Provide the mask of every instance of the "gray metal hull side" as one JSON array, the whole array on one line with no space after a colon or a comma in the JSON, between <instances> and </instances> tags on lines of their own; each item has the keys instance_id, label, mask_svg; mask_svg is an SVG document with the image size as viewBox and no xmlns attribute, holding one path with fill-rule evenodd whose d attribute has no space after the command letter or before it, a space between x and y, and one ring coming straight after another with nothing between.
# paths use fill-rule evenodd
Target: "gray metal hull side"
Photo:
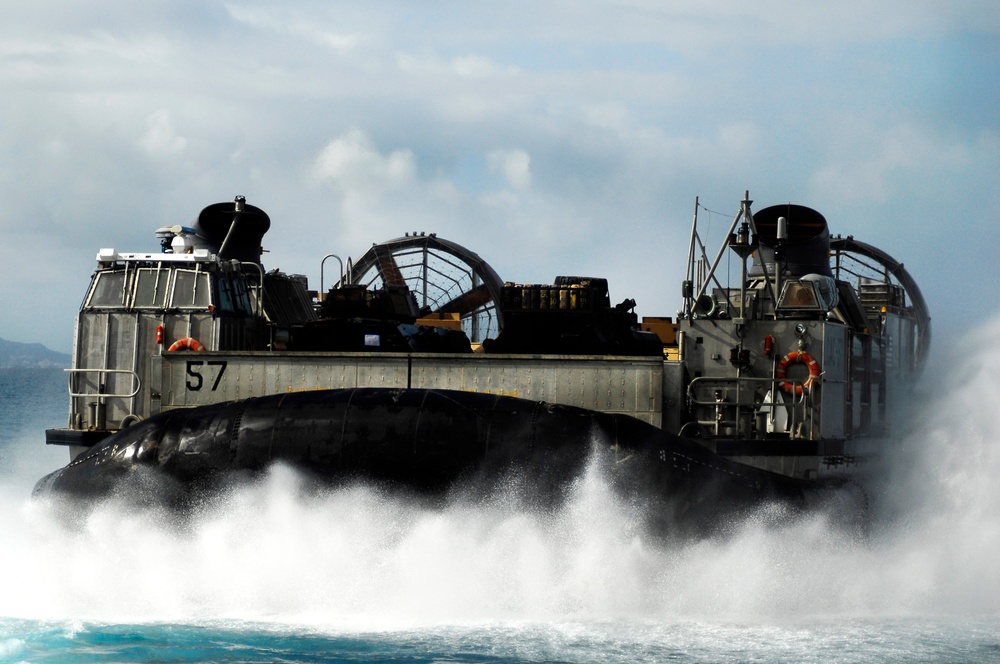
<instances>
[{"instance_id":1,"label":"gray metal hull side","mask_svg":"<svg viewBox=\"0 0 1000 664\"><path fill-rule=\"evenodd\" d=\"M364 387L444 389L493 394L581 407L601 412L625 414L662 429L662 412L664 363L661 358L439 354L427 355L384 353L165 353L153 362L153 373L159 376L160 398L154 402L150 413L273 394L310 390Z\"/></svg>"}]
</instances>

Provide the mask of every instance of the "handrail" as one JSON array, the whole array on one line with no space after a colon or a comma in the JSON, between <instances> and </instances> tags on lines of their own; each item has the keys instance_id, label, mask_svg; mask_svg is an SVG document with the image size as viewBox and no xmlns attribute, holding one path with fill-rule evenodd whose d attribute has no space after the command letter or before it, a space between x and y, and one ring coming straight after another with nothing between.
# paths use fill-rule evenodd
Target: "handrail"
<instances>
[{"instance_id":1,"label":"handrail","mask_svg":"<svg viewBox=\"0 0 1000 664\"><path fill-rule=\"evenodd\" d=\"M96 373L102 376L109 374L127 374L131 375L135 384L135 389L130 393L110 393L72 392L72 386L68 386L69 395L74 398L78 397L125 398L130 398L138 394L141 388L141 379L135 371L122 369L78 369L65 369L64 371L71 374Z\"/></svg>"},{"instance_id":2,"label":"handrail","mask_svg":"<svg viewBox=\"0 0 1000 664\"><path fill-rule=\"evenodd\" d=\"M807 396L811 397L812 391L804 387L806 382L790 378L735 376L701 376L692 380L687 387L687 397L691 404L704 407L727 408L751 407L758 414L766 411L768 418L773 418L777 408L792 406L787 410L789 419L787 430L794 432L798 424L799 415L797 406L806 402ZM743 388L742 383L755 383L770 384L771 395L776 395L780 390L777 384L788 382L794 387L803 387L801 394L796 394L797 390L793 389L789 395L790 401L783 403L773 400L768 404L756 400L757 393L748 385ZM727 390L728 397L735 388L736 401L720 401L717 397L707 400L697 398L695 393L700 383L710 385L714 383ZM716 419L715 421L698 421L697 424L706 426L735 425L736 421ZM812 414L807 411L802 419L803 422L812 422ZM751 399L746 401L741 399L741 394L744 390ZM721 419L721 411L717 410L717 415Z\"/></svg>"},{"instance_id":3,"label":"handrail","mask_svg":"<svg viewBox=\"0 0 1000 664\"><path fill-rule=\"evenodd\" d=\"M740 382L772 383L772 394L778 391L777 384L787 382L794 386L803 386L801 395L793 395L792 405L804 402L807 391L804 386L806 381L801 381L790 378L779 378L740 376L721 376L717 377L707 376L701 376L693 379L689 384L687 390L689 399L696 405L713 405L720 403L714 400L706 401L699 400L694 397L693 390L698 382L734 383L738 387ZM738 405L742 406L755 405L761 405L761 402L751 401L745 402L724 402L728 405Z\"/></svg>"},{"instance_id":4,"label":"handrail","mask_svg":"<svg viewBox=\"0 0 1000 664\"><path fill-rule=\"evenodd\" d=\"M258 272L260 276L260 279L256 293L257 309L255 313L257 317L264 318L263 303L264 275L262 264L251 261L245 261L240 263L244 267L249 266L255 268Z\"/></svg>"},{"instance_id":5,"label":"handrail","mask_svg":"<svg viewBox=\"0 0 1000 664\"><path fill-rule=\"evenodd\" d=\"M326 255L321 262L321 269L320 273L321 277L320 282L320 290L319 299L324 299L325 290L324 285L324 269L326 260L330 258L335 258L340 265L340 278L338 283L342 283L344 279L344 264L341 258L335 254L330 253Z\"/></svg>"}]
</instances>

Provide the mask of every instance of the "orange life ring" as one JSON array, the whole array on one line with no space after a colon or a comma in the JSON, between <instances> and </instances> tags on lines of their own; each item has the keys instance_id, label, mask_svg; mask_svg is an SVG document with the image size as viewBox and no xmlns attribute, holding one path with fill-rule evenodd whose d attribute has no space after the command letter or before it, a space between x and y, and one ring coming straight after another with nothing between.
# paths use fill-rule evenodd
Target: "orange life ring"
<instances>
[{"instance_id":1,"label":"orange life ring","mask_svg":"<svg viewBox=\"0 0 1000 664\"><path fill-rule=\"evenodd\" d=\"M200 351L205 350L203 346L197 339L191 338L183 338L174 342L168 349L168 351L176 351L183 350Z\"/></svg>"},{"instance_id":2,"label":"orange life ring","mask_svg":"<svg viewBox=\"0 0 1000 664\"><path fill-rule=\"evenodd\" d=\"M821 373L820 367L814 358L807 353L800 351L792 351L783 357L778 363L775 374L776 379L780 379L779 388L785 392L800 397L803 393L803 388L811 388L813 381L819 377ZM800 362L806 365L809 371L809 376L804 385L800 384L794 384L787 380L782 380L786 378L786 370L789 365L796 362Z\"/></svg>"}]
</instances>

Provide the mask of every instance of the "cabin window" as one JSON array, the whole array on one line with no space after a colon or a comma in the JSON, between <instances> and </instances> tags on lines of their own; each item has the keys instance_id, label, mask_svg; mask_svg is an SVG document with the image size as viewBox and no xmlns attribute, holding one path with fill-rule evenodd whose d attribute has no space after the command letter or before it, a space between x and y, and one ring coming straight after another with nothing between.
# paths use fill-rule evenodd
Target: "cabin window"
<instances>
[{"instance_id":1,"label":"cabin window","mask_svg":"<svg viewBox=\"0 0 1000 664\"><path fill-rule=\"evenodd\" d=\"M123 307L125 302L125 293L126 273L122 271L103 271L97 273L87 307Z\"/></svg>"},{"instance_id":2,"label":"cabin window","mask_svg":"<svg viewBox=\"0 0 1000 664\"><path fill-rule=\"evenodd\" d=\"M229 276L220 276L217 281L218 287L218 307L221 312L236 312L235 299L233 292L233 285Z\"/></svg>"},{"instance_id":3,"label":"cabin window","mask_svg":"<svg viewBox=\"0 0 1000 664\"><path fill-rule=\"evenodd\" d=\"M134 308L154 308L163 309L169 284L169 270L163 270L155 268L142 268L137 271L136 278L135 293L133 303Z\"/></svg>"},{"instance_id":4,"label":"cabin window","mask_svg":"<svg viewBox=\"0 0 1000 664\"><path fill-rule=\"evenodd\" d=\"M190 270L176 270L174 277L174 283L170 303L171 308L186 308L207 309L211 303L211 295L207 273Z\"/></svg>"},{"instance_id":5,"label":"cabin window","mask_svg":"<svg viewBox=\"0 0 1000 664\"><path fill-rule=\"evenodd\" d=\"M836 281L832 277L816 274L809 274L804 276L799 280L786 282L778 303L778 309L795 310L831 311L838 303L839 297Z\"/></svg>"},{"instance_id":6,"label":"cabin window","mask_svg":"<svg viewBox=\"0 0 1000 664\"><path fill-rule=\"evenodd\" d=\"M805 309L816 310L820 309L816 294L811 283L805 283L794 281L786 283L778 304L778 309L788 309L801 310Z\"/></svg>"},{"instance_id":7,"label":"cabin window","mask_svg":"<svg viewBox=\"0 0 1000 664\"><path fill-rule=\"evenodd\" d=\"M256 311L255 303L256 303L244 278L234 278L232 282L236 306L238 311L244 312L249 315L254 315Z\"/></svg>"},{"instance_id":8,"label":"cabin window","mask_svg":"<svg viewBox=\"0 0 1000 664\"><path fill-rule=\"evenodd\" d=\"M238 313L248 315L253 315L253 305L245 282L242 278L235 276L220 276L218 282L218 298L220 311Z\"/></svg>"}]
</instances>

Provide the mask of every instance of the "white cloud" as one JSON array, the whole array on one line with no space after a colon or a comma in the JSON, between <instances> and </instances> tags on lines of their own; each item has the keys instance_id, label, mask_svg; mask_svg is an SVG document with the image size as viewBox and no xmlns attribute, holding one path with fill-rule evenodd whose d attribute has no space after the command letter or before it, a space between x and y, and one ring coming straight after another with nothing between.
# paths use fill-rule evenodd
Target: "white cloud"
<instances>
[{"instance_id":1,"label":"white cloud","mask_svg":"<svg viewBox=\"0 0 1000 664\"><path fill-rule=\"evenodd\" d=\"M421 216L420 210L427 207L427 193L416 180L416 165L412 151L407 148L382 154L363 130L355 128L328 143L315 158L312 165L312 179L331 185L338 196L339 219L342 227L342 237L349 246L356 246L396 236L399 232L400 222ZM400 214L409 207L409 215Z\"/></svg>"},{"instance_id":2,"label":"white cloud","mask_svg":"<svg viewBox=\"0 0 1000 664\"><path fill-rule=\"evenodd\" d=\"M584 120L591 126L618 130L627 129L633 121L627 107L619 102L608 102L584 106L583 111Z\"/></svg>"},{"instance_id":3,"label":"white cloud","mask_svg":"<svg viewBox=\"0 0 1000 664\"><path fill-rule=\"evenodd\" d=\"M454 76L473 79L483 79L516 76L519 72L519 68L511 65L504 65L482 55L470 54L447 59L431 54L417 54L401 51L395 54L395 61L398 68L402 71L437 77L446 76L450 77Z\"/></svg>"},{"instance_id":4,"label":"white cloud","mask_svg":"<svg viewBox=\"0 0 1000 664\"><path fill-rule=\"evenodd\" d=\"M356 49L368 40L363 34L324 29L322 21L313 16L301 16L294 9L290 10L285 4L274 7L260 7L230 3L225 4L226 10L234 20L260 30L276 32L303 39L338 52L346 52Z\"/></svg>"},{"instance_id":5,"label":"white cloud","mask_svg":"<svg viewBox=\"0 0 1000 664\"><path fill-rule=\"evenodd\" d=\"M173 154L183 151L187 143L187 139L176 134L171 115L168 110L162 109L151 113L147 119L147 130L140 140L142 147L152 155Z\"/></svg>"},{"instance_id":6,"label":"white cloud","mask_svg":"<svg viewBox=\"0 0 1000 664\"><path fill-rule=\"evenodd\" d=\"M961 143L950 142L935 134L933 128L912 122L903 122L884 128L852 118L846 120L832 132L833 142L829 145L830 153L827 163L817 169L811 179L811 189L817 197L846 200L865 203L889 201L910 187L913 180L933 179L934 173L961 169L968 164L970 156L968 148Z\"/></svg>"},{"instance_id":7,"label":"white cloud","mask_svg":"<svg viewBox=\"0 0 1000 664\"><path fill-rule=\"evenodd\" d=\"M460 76L479 78L487 78L499 76L510 76L518 73L518 68L513 66L502 66L485 57L476 55L469 55L462 57L454 58L451 62L452 69Z\"/></svg>"},{"instance_id":8,"label":"white cloud","mask_svg":"<svg viewBox=\"0 0 1000 664\"><path fill-rule=\"evenodd\" d=\"M502 175L509 186L514 189L527 189L531 184L530 154L523 150L495 150L487 155L487 161L491 171Z\"/></svg>"},{"instance_id":9,"label":"white cloud","mask_svg":"<svg viewBox=\"0 0 1000 664\"><path fill-rule=\"evenodd\" d=\"M626 39L658 33L681 49L690 52L704 52L705 47L739 43L758 45L764 43L775 46L804 44L819 48L878 42L915 35L938 34L957 29L1000 30L1000 19L993 0L968 0L957 3L942 3L935 0L846 0L836 3L800 2L796 0L762 0L753 4L737 0L677 0L667 3L660 0L604 0L593 4L596 9L604 5L608 11L602 13L606 20L614 21L613 14L632 18L624 23L631 28L627 33L617 32L617 39Z\"/></svg>"},{"instance_id":10,"label":"white cloud","mask_svg":"<svg viewBox=\"0 0 1000 664\"><path fill-rule=\"evenodd\" d=\"M379 152L365 132L359 129L352 129L344 135L329 142L315 159L314 176L322 180L329 180L345 191L362 189L372 191L379 191L398 188L407 185L413 180L415 173L414 157L410 150L397 150L385 156Z\"/></svg>"},{"instance_id":11,"label":"white cloud","mask_svg":"<svg viewBox=\"0 0 1000 664\"><path fill-rule=\"evenodd\" d=\"M203 206L242 192L276 221L267 243L284 269L315 263L315 238L354 250L417 228L463 241L512 278L550 279L557 269L603 271L613 254L625 281L630 264L660 261L653 237L684 246L694 195L718 209L734 209L745 187L761 204L793 199L844 215L912 209L919 196L927 218L988 218L995 205L997 115L968 113L969 97L953 92L981 84L988 102L990 54L969 51L988 47L1000 15L980 0L949 4L922 0L815 5L769 0L750 8L738 0L588 0L506 4L503 12L481 4L424 3L410 6L304 0L226 0L226 5L151 1L138 13L114 2L83 4L12 4L0 25L0 77L6 101L0 108L0 229L30 222L83 256L85 279L94 250L103 243L140 250L149 233L133 230L135 209L152 210L151 226L187 222ZM18 311L17 299L52 300L41 314L61 322L37 324L66 348L79 293L36 294L19 289L0 298L5 310ZM923 249L908 235L895 253L902 261ZM60 284L74 282L61 263L48 267ZM985 265L997 243L976 243ZM282 231L282 219L294 219L295 232ZM6 269L30 271L33 265L9 263ZM963 89L948 79L964 73Z\"/></svg>"}]
</instances>

